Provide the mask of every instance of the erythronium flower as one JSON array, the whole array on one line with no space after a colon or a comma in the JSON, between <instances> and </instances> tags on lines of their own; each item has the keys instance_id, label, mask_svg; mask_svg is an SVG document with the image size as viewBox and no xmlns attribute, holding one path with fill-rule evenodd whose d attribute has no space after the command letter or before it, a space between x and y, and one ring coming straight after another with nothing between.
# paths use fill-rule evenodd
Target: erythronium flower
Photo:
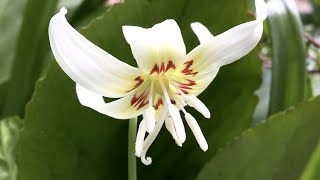
<instances>
[{"instance_id":1,"label":"erythronium flower","mask_svg":"<svg viewBox=\"0 0 320 180\"><path fill-rule=\"evenodd\" d=\"M193 107L205 117L210 118L209 109L196 97L205 90L215 77L221 66L232 63L249 53L260 41L263 31L263 22L267 16L267 9L264 0L256 0L256 20L239 25L215 37L201 23L192 23L191 27L200 41L200 45L187 54L185 46L179 27L174 20L167 20L148 29L134 26L123 26L123 33L130 46L139 68L133 67L119 60L93 44L75 30L67 21L65 17L67 11L64 7L51 19L49 27L49 38L52 51L61 68L77 83L76 90L80 103L101 113L117 119L128 119L142 115L143 119L139 125L136 142L136 156L141 158L142 162L147 165L151 164L151 158L146 156L146 152L158 134L164 123L178 146L182 146L186 138L185 130L180 111L184 113L184 118L191 129L200 147L205 152L209 147L196 119L183 108L187 105ZM104 103L103 96L111 98L121 98L109 103Z\"/></svg>"}]
</instances>

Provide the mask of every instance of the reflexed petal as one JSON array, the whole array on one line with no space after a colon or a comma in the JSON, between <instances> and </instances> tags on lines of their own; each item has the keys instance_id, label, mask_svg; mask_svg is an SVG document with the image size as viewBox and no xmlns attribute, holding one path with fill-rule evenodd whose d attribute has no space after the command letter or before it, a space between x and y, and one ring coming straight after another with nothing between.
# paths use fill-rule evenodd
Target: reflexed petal
<instances>
[{"instance_id":1,"label":"reflexed petal","mask_svg":"<svg viewBox=\"0 0 320 180\"><path fill-rule=\"evenodd\" d=\"M214 37L210 32L205 26L198 22L194 22L196 23L192 23L191 26L192 29L198 38L201 44L209 41Z\"/></svg>"},{"instance_id":2,"label":"reflexed petal","mask_svg":"<svg viewBox=\"0 0 320 180\"><path fill-rule=\"evenodd\" d=\"M181 65L185 59L186 55L186 50L179 26L177 24L174 20L167 20L163 22L158 24L157 24L151 28L147 29L135 26L123 26L123 32L126 40L130 45L134 56L137 61L138 66L143 70L149 74L172 69L172 70Z\"/></svg>"},{"instance_id":3,"label":"reflexed petal","mask_svg":"<svg viewBox=\"0 0 320 180\"><path fill-rule=\"evenodd\" d=\"M188 67L198 74L203 74L210 73L214 71L218 68L224 65L229 64L241 58L250 52L257 45L261 38L263 30L263 22L267 16L267 8L265 2L262 0L256 0L256 20L239 25L215 37L210 41L206 43L200 45L192 51L187 55L187 61L193 61L193 65Z\"/></svg>"},{"instance_id":4,"label":"reflexed petal","mask_svg":"<svg viewBox=\"0 0 320 180\"><path fill-rule=\"evenodd\" d=\"M65 17L67 10L63 8L52 18L49 25L49 38L52 51L57 61L66 74L72 78L75 82L88 89L103 96L115 98L122 97L126 95L143 81L141 77L141 72L140 70L120 61L95 45L89 41L74 29L72 27L67 21Z\"/></svg>"},{"instance_id":5,"label":"reflexed petal","mask_svg":"<svg viewBox=\"0 0 320 180\"><path fill-rule=\"evenodd\" d=\"M136 92L132 95L127 96L109 103L105 103L103 98L102 96L91 91L85 88L78 84L77 83L76 89L78 98L80 102L83 106L86 106L108 116L118 119L129 119L141 115L145 110L147 103L143 97L144 97L145 92L142 91L142 88L138 88Z\"/></svg>"}]
</instances>

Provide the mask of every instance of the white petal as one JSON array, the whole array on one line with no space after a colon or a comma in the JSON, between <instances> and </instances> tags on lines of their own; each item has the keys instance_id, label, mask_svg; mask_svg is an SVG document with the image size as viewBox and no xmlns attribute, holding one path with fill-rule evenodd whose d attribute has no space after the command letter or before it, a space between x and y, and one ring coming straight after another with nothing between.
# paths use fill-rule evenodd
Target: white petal
<instances>
[{"instance_id":1,"label":"white petal","mask_svg":"<svg viewBox=\"0 0 320 180\"><path fill-rule=\"evenodd\" d=\"M127 96L109 103L105 103L103 98L102 96L91 91L85 88L78 84L77 83L76 89L77 95L80 102L83 106L86 106L108 116L118 119L128 119L139 116L140 115L145 111L146 106L144 106L138 109L137 106L132 105L132 99L136 96L134 95ZM141 104L147 104L147 102L145 101L141 101Z\"/></svg>"},{"instance_id":2,"label":"white petal","mask_svg":"<svg viewBox=\"0 0 320 180\"><path fill-rule=\"evenodd\" d=\"M146 121L142 120L139 125L136 141L135 146L135 154L137 157L141 157L141 155L143 151L144 140L146 131L146 127L145 122Z\"/></svg>"},{"instance_id":3,"label":"white petal","mask_svg":"<svg viewBox=\"0 0 320 180\"><path fill-rule=\"evenodd\" d=\"M191 67L194 71L198 72L198 75L203 74L210 73L220 67L224 65L229 64L241 58L250 52L257 45L261 38L263 31L263 22L267 16L267 8L265 2L262 0L256 0L256 9L257 19L254 21L248 22L237 26L215 37L210 41L206 43L200 45L188 54L187 60L193 60L193 66Z\"/></svg>"},{"instance_id":4,"label":"white petal","mask_svg":"<svg viewBox=\"0 0 320 180\"><path fill-rule=\"evenodd\" d=\"M167 129L170 133L178 146L182 147L182 143L180 141L177 136L177 134L175 130L173 122L171 117L168 117L165 121L165 125Z\"/></svg>"},{"instance_id":5,"label":"white petal","mask_svg":"<svg viewBox=\"0 0 320 180\"><path fill-rule=\"evenodd\" d=\"M204 43L208 42L208 41L212 40L213 36L214 37L210 32L205 26L198 22L194 22L196 23L192 23L191 26L192 29L198 38L201 44Z\"/></svg>"},{"instance_id":6,"label":"white petal","mask_svg":"<svg viewBox=\"0 0 320 180\"><path fill-rule=\"evenodd\" d=\"M123 26L123 33L126 40L130 45L134 56L137 61L138 66L147 73L156 72L156 69L161 70L174 69L173 64L176 68L181 65L185 59L186 55L186 50L179 26L177 24L174 20L167 20L163 22L155 25L151 28L147 29L135 26Z\"/></svg>"},{"instance_id":7,"label":"white petal","mask_svg":"<svg viewBox=\"0 0 320 180\"><path fill-rule=\"evenodd\" d=\"M187 113L186 115L185 113L185 118L187 122L187 123L191 129L200 147L203 151L207 151L208 147L207 141L206 140L197 122L193 116L191 114Z\"/></svg>"},{"instance_id":8,"label":"white petal","mask_svg":"<svg viewBox=\"0 0 320 180\"><path fill-rule=\"evenodd\" d=\"M155 116L156 112L154 107L152 106L150 107L148 107L145 112L144 115L144 119L146 123L146 128L148 133L150 133L154 130L155 124Z\"/></svg>"},{"instance_id":9,"label":"white petal","mask_svg":"<svg viewBox=\"0 0 320 180\"><path fill-rule=\"evenodd\" d=\"M178 138L182 144L183 143L184 143L186 139L186 135L185 130L182 119L181 118L179 110L177 109L175 105L171 104L170 104L168 108L169 112L170 115L173 121L174 127L176 131Z\"/></svg>"},{"instance_id":10,"label":"white petal","mask_svg":"<svg viewBox=\"0 0 320 180\"><path fill-rule=\"evenodd\" d=\"M132 67L125 63L120 61L95 45L89 41L74 29L67 21L65 17L66 9L62 8L59 13L53 16L49 25L49 36L51 48L56 60L66 74L72 78L76 82L82 86L94 92L107 97L117 98L127 95L129 91L135 88L140 81L136 78L141 78L141 72L139 69Z\"/></svg>"},{"instance_id":11,"label":"white petal","mask_svg":"<svg viewBox=\"0 0 320 180\"><path fill-rule=\"evenodd\" d=\"M199 74L192 75L192 69L191 67L190 70L191 73L183 73L189 71L184 71L184 69L180 70L180 71L177 76L171 76L172 81L174 81L175 82L177 87L181 87L179 88L186 94L192 94L196 96L197 96L203 92L209 85L213 80L215 78L219 71L219 68L218 68L213 71L209 73L203 74L197 75Z\"/></svg>"}]
</instances>

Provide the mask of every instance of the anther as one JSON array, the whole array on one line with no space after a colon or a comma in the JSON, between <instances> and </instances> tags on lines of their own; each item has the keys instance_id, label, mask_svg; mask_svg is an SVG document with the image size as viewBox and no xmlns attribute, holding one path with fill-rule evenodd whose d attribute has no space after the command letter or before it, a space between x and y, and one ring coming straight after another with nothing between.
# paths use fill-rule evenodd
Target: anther
<instances>
[{"instance_id":1,"label":"anther","mask_svg":"<svg viewBox=\"0 0 320 180\"><path fill-rule=\"evenodd\" d=\"M182 147L182 144L178 138L177 135L176 131L173 124L172 119L173 118L169 117L165 120L165 125L167 129L170 133L178 146Z\"/></svg>"},{"instance_id":2,"label":"anther","mask_svg":"<svg viewBox=\"0 0 320 180\"><path fill-rule=\"evenodd\" d=\"M188 125L192 131L200 147L203 151L207 151L208 147L207 141L206 140L196 120L191 114L187 113L186 115L185 113L185 118L187 122Z\"/></svg>"},{"instance_id":3,"label":"anther","mask_svg":"<svg viewBox=\"0 0 320 180\"><path fill-rule=\"evenodd\" d=\"M142 153L143 149L143 144L146 131L145 120L142 120L139 125L139 127L136 140L135 147L135 155L138 157L140 157Z\"/></svg>"},{"instance_id":4,"label":"anther","mask_svg":"<svg viewBox=\"0 0 320 180\"><path fill-rule=\"evenodd\" d=\"M192 107L194 108L204 116L204 117L209 119L211 116L209 109L205 106L205 104L200 101L195 95L187 95L185 99L187 104Z\"/></svg>"}]
</instances>

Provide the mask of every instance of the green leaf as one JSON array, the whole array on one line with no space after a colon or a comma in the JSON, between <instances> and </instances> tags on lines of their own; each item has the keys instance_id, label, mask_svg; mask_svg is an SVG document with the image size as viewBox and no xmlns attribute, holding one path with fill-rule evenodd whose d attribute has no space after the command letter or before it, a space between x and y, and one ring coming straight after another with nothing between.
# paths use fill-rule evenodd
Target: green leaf
<instances>
[{"instance_id":1,"label":"green leaf","mask_svg":"<svg viewBox=\"0 0 320 180\"><path fill-rule=\"evenodd\" d=\"M50 66L46 76L41 79L37 85L35 93L27 109L25 128L22 132L18 161L19 176L20 180L80 179L127 179L127 134L128 122L115 120L80 105L76 97L74 83L65 75L54 61ZM249 126L252 122L252 117L257 100L253 93L259 87L261 80L261 65L257 58L257 50L240 61L222 68L218 76L211 85L200 97L212 112L213 118L209 120L204 119L198 112L188 109L198 120L209 143L209 151L204 153L197 144L191 132L187 131L187 140L182 148L177 147L167 131L163 129L148 153L153 159L153 164L147 167L138 162L138 179L193 179L206 161L222 146ZM81 31L87 38L116 57L132 65L136 66L128 44L126 43L121 30L121 25L135 25L145 27L149 27L166 19L172 18L179 22L188 51L199 44L190 27L190 23L197 21L202 22L216 35L234 26L252 19L247 17L247 9L245 3L228 0L204 1L200 3L196 0L153 0L127 0L126 2L112 7L102 17L98 18L86 28Z\"/></svg>"},{"instance_id":2,"label":"green leaf","mask_svg":"<svg viewBox=\"0 0 320 180\"><path fill-rule=\"evenodd\" d=\"M196 180L216 179L233 180L245 180L252 179L267 180L271 179L288 180L298 179L300 176L310 156L317 144L320 134L320 123L319 119L320 115L319 109L320 103L320 96L310 101L300 104L296 107L286 111L270 117L266 122L260 124L253 128L246 131L218 153L203 169Z\"/></svg>"},{"instance_id":3,"label":"green leaf","mask_svg":"<svg viewBox=\"0 0 320 180\"><path fill-rule=\"evenodd\" d=\"M25 120L24 128L21 133L21 139L19 144L18 169L18 180L39 180L64 179L68 180L73 179L83 180L108 179L126 179L127 163L127 121L120 121L112 119L80 105L75 93L75 84L62 71L56 62L52 62L48 70L47 75L41 78L36 86L36 91L27 109Z\"/></svg>"},{"instance_id":4,"label":"green leaf","mask_svg":"<svg viewBox=\"0 0 320 180\"><path fill-rule=\"evenodd\" d=\"M5 100L6 102L3 113L6 116L16 114L23 115L26 102L30 99L36 81L41 73L44 60L49 49L47 30L49 20L52 16L58 2L57 0L28 0L23 16L24 17L17 43L17 47L15 50L15 54L14 61L11 73L11 80L8 85L7 96Z\"/></svg>"},{"instance_id":5,"label":"green leaf","mask_svg":"<svg viewBox=\"0 0 320 180\"><path fill-rule=\"evenodd\" d=\"M81 4L72 15L70 19L70 23L73 24L77 25L79 27L80 27L79 25L86 25L88 21L89 21L93 18L90 17L93 17L99 14L100 15L103 13L100 13L104 11L108 8L103 4L105 4L105 0L84 0ZM85 19L85 23L84 21Z\"/></svg>"},{"instance_id":6,"label":"green leaf","mask_svg":"<svg viewBox=\"0 0 320 180\"><path fill-rule=\"evenodd\" d=\"M268 17L268 26L269 24L271 38L273 55L272 56L272 75L269 108L268 115L284 110L289 107L294 105L299 102L304 100L305 96L306 78L306 51L301 21L293 0L268 0L268 6L269 10Z\"/></svg>"},{"instance_id":7,"label":"green leaf","mask_svg":"<svg viewBox=\"0 0 320 180\"><path fill-rule=\"evenodd\" d=\"M301 180L316 180L320 179L320 170L319 172L320 166L320 141L318 141L318 145L317 146L312 154L312 155L307 165L301 178Z\"/></svg>"},{"instance_id":8,"label":"green leaf","mask_svg":"<svg viewBox=\"0 0 320 180\"><path fill-rule=\"evenodd\" d=\"M20 129L22 126L22 121L20 118L16 117L10 117L0 121L0 179L3 180L15 180L17 179L17 175L16 156L16 147L19 139L19 135Z\"/></svg>"}]
</instances>

